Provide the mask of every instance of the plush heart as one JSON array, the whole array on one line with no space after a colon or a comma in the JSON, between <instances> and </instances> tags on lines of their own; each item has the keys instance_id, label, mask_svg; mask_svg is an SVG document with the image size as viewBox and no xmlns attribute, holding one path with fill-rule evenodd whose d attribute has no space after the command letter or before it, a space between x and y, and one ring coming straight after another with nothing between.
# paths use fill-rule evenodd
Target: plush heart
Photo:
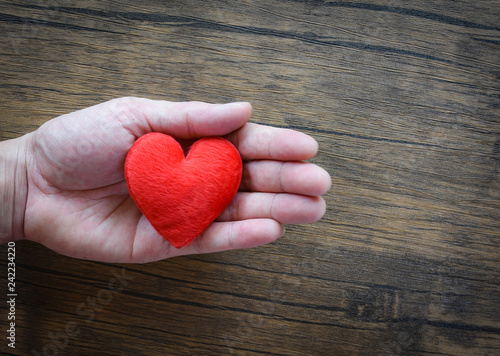
<instances>
[{"instance_id":1,"label":"plush heart","mask_svg":"<svg viewBox=\"0 0 500 356\"><path fill-rule=\"evenodd\" d=\"M201 234L232 201L239 187L242 174L242 162L239 152L230 142L220 137L203 138L195 142L190 148L186 158L180 144L170 136L159 133L150 133L138 138L128 153L125 164L125 176L130 194L141 211L160 235L176 248L180 248L188 244Z\"/></svg>"}]
</instances>

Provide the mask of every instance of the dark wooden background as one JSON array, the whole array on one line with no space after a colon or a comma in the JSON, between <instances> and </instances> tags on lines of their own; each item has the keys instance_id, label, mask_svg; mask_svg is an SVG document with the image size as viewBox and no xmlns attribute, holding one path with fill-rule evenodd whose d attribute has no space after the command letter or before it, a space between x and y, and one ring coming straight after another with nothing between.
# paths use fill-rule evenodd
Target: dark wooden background
<instances>
[{"instance_id":1,"label":"dark wooden background","mask_svg":"<svg viewBox=\"0 0 500 356\"><path fill-rule=\"evenodd\" d=\"M17 243L17 348L9 351L6 338L6 281L0 288L2 302L0 350L21 355L500 355L500 2L492 0L422 1L393 0L339 1L246 0L240 1L9 0L0 2L0 139L14 138L33 130L53 117L116 97L130 95L176 101L197 100L212 102L249 101L254 105L253 122L300 130L318 139L321 151L312 161L326 168L332 176L333 186L325 198L329 207L324 219L313 225L289 226L286 235L274 244L255 249L177 258L144 265L116 265L68 259L31 242ZM116 274L127 277L121 293L105 292ZM6 278L6 246L1 247L0 275Z\"/></svg>"}]
</instances>

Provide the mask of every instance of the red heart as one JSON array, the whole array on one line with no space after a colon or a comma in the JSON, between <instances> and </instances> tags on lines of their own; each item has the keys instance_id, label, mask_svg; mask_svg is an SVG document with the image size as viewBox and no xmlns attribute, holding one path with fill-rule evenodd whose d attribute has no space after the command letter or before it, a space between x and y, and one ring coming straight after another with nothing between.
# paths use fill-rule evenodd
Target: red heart
<instances>
[{"instance_id":1,"label":"red heart","mask_svg":"<svg viewBox=\"0 0 500 356\"><path fill-rule=\"evenodd\" d=\"M170 136L159 133L150 133L138 138L128 153L125 164L125 176L130 194L141 211L160 235L177 249L188 244L203 232L230 203L238 190L242 174L242 162L239 152L230 142L220 137L201 138L192 145L186 158L180 144Z\"/></svg>"}]
</instances>

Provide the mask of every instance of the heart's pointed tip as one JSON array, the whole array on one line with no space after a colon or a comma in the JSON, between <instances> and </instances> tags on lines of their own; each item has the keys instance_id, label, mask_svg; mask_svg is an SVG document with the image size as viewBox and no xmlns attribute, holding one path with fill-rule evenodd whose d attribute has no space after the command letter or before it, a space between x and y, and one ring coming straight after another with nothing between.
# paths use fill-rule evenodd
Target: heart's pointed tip
<instances>
[{"instance_id":1,"label":"heart's pointed tip","mask_svg":"<svg viewBox=\"0 0 500 356\"><path fill-rule=\"evenodd\" d=\"M169 241L167 240L174 248L179 249L183 248L184 247L189 245L191 241L189 242L181 243L177 243L174 241Z\"/></svg>"}]
</instances>

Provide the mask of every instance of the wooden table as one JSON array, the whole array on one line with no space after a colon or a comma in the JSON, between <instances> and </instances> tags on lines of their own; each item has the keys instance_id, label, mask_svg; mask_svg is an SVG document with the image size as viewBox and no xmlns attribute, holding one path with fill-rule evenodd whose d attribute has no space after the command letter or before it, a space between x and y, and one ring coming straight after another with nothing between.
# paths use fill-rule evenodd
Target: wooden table
<instances>
[{"instance_id":1,"label":"wooden table","mask_svg":"<svg viewBox=\"0 0 500 356\"><path fill-rule=\"evenodd\" d=\"M253 122L299 130L317 138L321 152L311 161L328 169L334 184L325 198L329 208L324 218L314 225L288 226L285 236L273 244L255 249L177 258L144 265L117 265L69 259L32 242L17 242L16 350L7 347L8 303L2 302L0 351L15 355L500 355L500 1L416 1L390 0L345 1L251 0L237 1L9 0L0 2L0 139L14 138L31 131L53 117L120 96L138 96L176 101L197 100L210 102L249 101L254 105ZM7 246L1 246L2 297L6 298Z\"/></svg>"}]
</instances>

